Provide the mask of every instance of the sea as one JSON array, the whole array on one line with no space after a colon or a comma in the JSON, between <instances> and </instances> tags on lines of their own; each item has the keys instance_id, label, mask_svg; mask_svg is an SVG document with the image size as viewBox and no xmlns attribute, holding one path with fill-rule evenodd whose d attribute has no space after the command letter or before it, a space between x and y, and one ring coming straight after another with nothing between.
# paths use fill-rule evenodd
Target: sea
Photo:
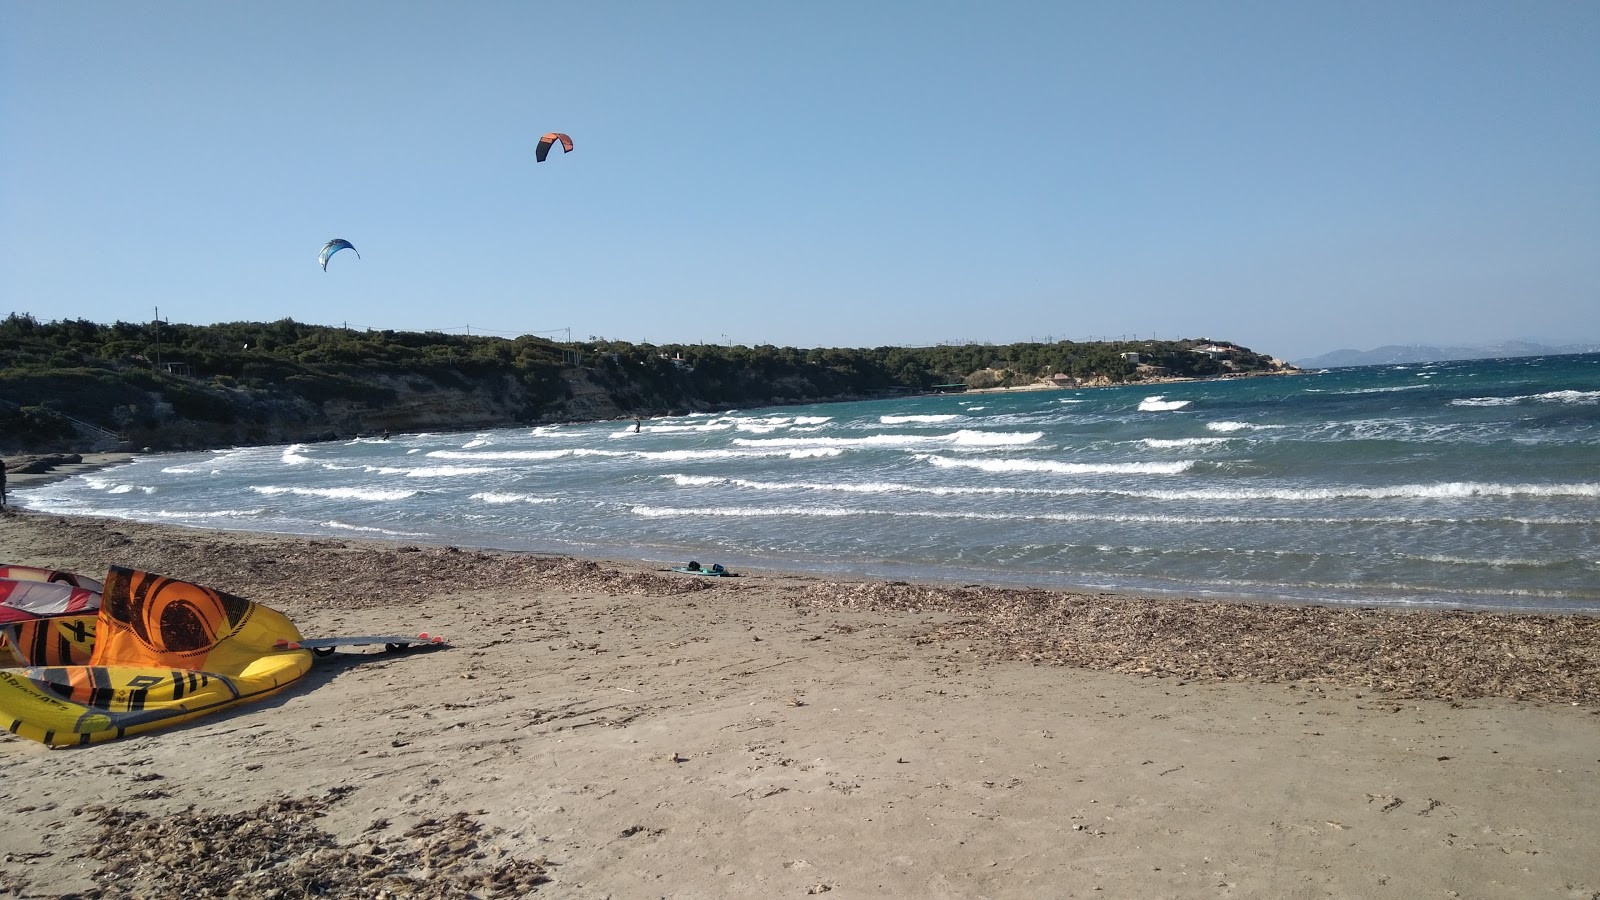
<instances>
[{"instance_id":1,"label":"sea","mask_svg":"<svg viewBox=\"0 0 1600 900\"><path fill-rule=\"evenodd\" d=\"M935 395L706 413L628 420L141 455L128 464L17 492L19 504L34 510L188 526L508 550L813 574L829 577L1078 589L1283 602L1600 614L1600 353L1336 369L1295 375L1088 388Z\"/></svg>"}]
</instances>

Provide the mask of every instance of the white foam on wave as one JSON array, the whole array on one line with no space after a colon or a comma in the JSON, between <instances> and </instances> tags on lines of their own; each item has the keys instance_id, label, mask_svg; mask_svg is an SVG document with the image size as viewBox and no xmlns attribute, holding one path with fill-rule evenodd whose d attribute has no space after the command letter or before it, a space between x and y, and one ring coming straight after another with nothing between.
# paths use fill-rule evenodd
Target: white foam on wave
<instances>
[{"instance_id":1,"label":"white foam on wave","mask_svg":"<svg viewBox=\"0 0 1600 900\"><path fill-rule=\"evenodd\" d=\"M714 421L705 423L686 425L660 424L642 425L641 430L659 434L716 432L730 430L735 427L734 422L726 422ZM616 434L633 434L633 425L630 423L621 431Z\"/></svg>"},{"instance_id":2,"label":"white foam on wave","mask_svg":"<svg viewBox=\"0 0 1600 900\"><path fill-rule=\"evenodd\" d=\"M289 495L330 499L376 501L381 502L402 500L415 496L421 492L414 490L383 490L356 488L319 488L268 486L251 486L249 490L268 495Z\"/></svg>"},{"instance_id":3,"label":"white foam on wave","mask_svg":"<svg viewBox=\"0 0 1600 900\"><path fill-rule=\"evenodd\" d=\"M1133 496L1164 500L1267 501L1332 501L1353 499L1410 500L1449 500L1473 498L1530 496L1550 498L1573 497L1600 498L1600 483L1535 484L1511 484L1464 482L1443 483L1394 485L1381 487L1275 488L1200 489L1169 491L1157 490L1129 492Z\"/></svg>"},{"instance_id":4,"label":"white foam on wave","mask_svg":"<svg viewBox=\"0 0 1600 900\"><path fill-rule=\"evenodd\" d=\"M1240 431L1269 430L1282 429L1288 427L1284 425L1258 424L1234 421L1206 422L1206 428L1211 431L1223 433L1232 433Z\"/></svg>"},{"instance_id":5,"label":"white foam on wave","mask_svg":"<svg viewBox=\"0 0 1600 900\"><path fill-rule=\"evenodd\" d=\"M310 457L305 456L301 451L305 450L305 445L301 444L293 444L283 450L281 456L281 461L286 464L291 465L298 465L311 462Z\"/></svg>"},{"instance_id":6,"label":"white foam on wave","mask_svg":"<svg viewBox=\"0 0 1600 900\"><path fill-rule=\"evenodd\" d=\"M1143 399L1138 406L1138 411L1172 411L1181 409L1189 405L1193 401L1185 400L1169 401L1164 399L1164 395L1155 395Z\"/></svg>"},{"instance_id":7,"label":"white foam on wave","mask_svg":"<svg viewBox=\"0 0 1600 900\"><path fill-rule=\"evenodd\" d=\"M1191 438L1165 439L1147 438L1141 440L1145 446L1156 449L1185 448L1223 444L1229 442L1231 438L1221 437L1189 437Z\"/></svg>"},{"instance_id":8,"label":"white foam on wave","mask_svg":"<svg viewBox=\"0 0 1600 900\"><path fill-rule=\"evenodd\" d=\"M793 459L838 456L842 450L830 447L808 447L798 442L806 439L789 439L791 443L762 447L769 442L755 439L735 439L734 444L754 445L754 449L737 449L723 448L645 451L604 450L588 448L574 448L554 450L488 451L431 451L427 455L435 458L465 460L504 460L541 461L572 457L624 457L661 461L713 460L767 457L785 457Z\"/></svg>"},{"instance_id":9,"label":"white foam on wave","mask_svg":"<svg viewBox=\"0 0 1600 900\"><path fill-rule=\"evenodd\" d=\"M492 444L493 442L484 436L480 435L474 439L462 445L462 449L471 449Z\"/></svg>"},{"instance_id":10,"label":"white foam on wave","mask_svg":"<svg viewBox=\"0 0 1600 900\"><path fill-rule=\"evenodd\" d=\"M124 494L136 492L147 494L153 494L157 492L157 487L137 485L119 482L96 476L84 476L84 483L92 489L103 491L110 494Z\"/></svg>"},{"instance_id":11,"label":"white foam on wave","mask_svg":"<svg viewBox=\"0 0 1600 900\"><path fill-rule=\"evenodd\" d=\"M488 451L442 450L427 451L426 456L439 459L470 460L548 460L583 455L620 456L625 455L625 451L586 450L582 448L567 448L547 450L506 450Z\"/></svg>"},{"instance_id":12,"label":"white foam on wave","mask_svg":"<svg viewBox=\"0 0 1600 900\"><path fill-rule=\"evenodd\" d=\"M832 483L794 481L762 481L739 478L675 473L661 476L683 487L723 486L765 491L806 491L875 494L918 494L942 496L983 495L996 496L1013 495L1075 497L1112 496L1139 499L1200 501L1342 499L1338 497L1316 498L1295 491L1135 490L1088 487L1052 488L1005 486L931 486L890 482ZM1178 523L1251 522L1317 524L1383 524L1422 525L1499 524L1568 526L1597 524L1598 519L1561 516L1486 516L1472 517L1378 515L1339 516L1279 516L1115 514L1109 516L1091 513L1084 516L1111 521L1153 521Z\"/></svg>"},{"instance_id":13,"label":"white foam on wave","mask_svg":"<svg viewBox=\"0 0 1600 900\"><path fill-rule=\"evenodd\" d=\"M1317 527L1383 524L1458 524L1460 520L1423 520L1393 517L1320 518L1246 515L1191 515L1175 514L1018 512L962 510L890 510L872 507L832 506L718 506L664 506L644 505L632 507L633 514L648 518L688 517L753 518L789 517L838 518L850 516L947 520L1018 521L1040 521L1079 524L1117 524L1213 527L1220 525L1242 525L1311 526ZM1244 555L1293 556L1305 551L1282 549L1230 551ZM1195 551L1188 549L1164 549L1131 547L1124 550L1187 554Z\"/></svg>"},{"instance_id":14,"label":"white foam on wave","mask_svg":"<svg viewBox=\"0 0 1600 900\"><path fill-rule=\"evenodd\" d=\"M829 458L841 456L844 451L838 448L807 448L805 449L797 449L789 451L786 456L791 459Z\"/></svg>"},{"instance_id":15,"label":"white foam on wave","mask_svg":"<svg viewBox=\"0 0 1600 900\"><path fill-rule=\"evenodd\" d=\"M957 446L975 446L979 447L1000 446L1019 446L1033 443L1041 439L1044 433L1039 431L1027 432L986 432L964 429L949 436Z\"/></svg>"},{"instance_id":16,"label":"white foam on wave","mask_svg":"<svg viewBox=\"0 0 1600 900\"><path fill-rule=\"evenodd\" d=\"M1449 405L1472 407L1510 406L1528 402L1539 403L1557 403L1581 405L1593 405L1600 404L1600 391L1563 390L1536 394L1505 397L1493 397L1471 398L1452 400Z\"/></svg>"},{"instance_id":17,"label":"white foam on wave","mask_svg":"<svg viewBox=\"0 0 1600 900\"><path fill-rule=\"evenodd\" d=\"M262 515L267 511L263 508L228 510L201 512L173 510L157 510L153 513L156 517L166 519L213 519L248 518Z\"/></svg>"},{"instance_id":18,"label":"white foam on wave","mask_svg":"<svg viewBox=\"0 0 1600 900\"><path fill-rule=\"evenodd\" d=\"M631 511L636 515L649 518L684 516L702 516L746 518L784 516L819 517L837 517L859 515L870 511L836 507L739 507L723 506L699 507L634 506Z\"/></svg>"},{"instance_id":19,"label":"white foam on wave","mask_svg":"<svg viewBox=\"0 0 1600 900\"><path fill-rule=\"evenodd\" d=\"M780 447L910 447L943 444L972 447L1016 446L1036 442L1043 436L1043 432L985 432L968 429L940 435L872 435L856 438L828 437L788 437L761 439L734 438L733 443L738 446L758 448Z\"/></svg>"},{"instance_id":20,"label":"white foam on wave","mask_svg":"<svg viewBox=\"0 0 1600 900\"><path fill-rule=\"evenodd\" d=\"M544 497L530 494L507 492L481 492L470 495L469 499L496 505L514 503L542 504L559 502L556 498Z\"/></svg>"},{"instance_id":21,"label":"white foam on wave","mask_svg":"<svg viewBox=\"0 0 1600 900\"><path fill-rule=\"evenodd\" d=\"M364 471L371 473L390 475L400 475L406 477L447 477L470 476L494 473L501 470L491 467L455 466L429 466L412 468L402 467L383 467L363 466Z\"/></svg>"},{"instance_id":22,"label":"white foam on wave","mask_svg":"<svg viewBox=\"0 0 1600 900\"><path fill-rule=\"evenodd\" d=\"M1563 560L1544 560L1525 558L1503 557L1490 557L1482 558L1457 556L1442 554L1397 554L1402 558L1451 565L1464 565L1487 566L1497 568L1543 568L1563 564Z\"/></svg>"},{"instance_id":23,"label":"white foam on wave","mask_svg":"<svg viewBox=\"0 0 1600 900\"><path fill-rule=\"evenodd\" d=\"M757 457L784 457L792 459L835 457L841 455L843 450L838 447L775 447L767 449L723 449L648 451L636 454L640 458L661 461L679 461L745 459Z\"/></svg>"},{"instance_id":24,"label":"white foam on wave","mask_svg":"<svg viewBox=\"0 0 1600 900\"><path fill-rule=\"evenodd\" d=\"M885 482L857 483L783 482L769 482L720 476L706 476L675 473L661 476L683 487L727 486L770 491L802 490L851 493L915 493L938 494L993 493L995 489L979 488L943 488L916 486Z\"/></svg>"},{"instance_id":25,"label":"white foam on wave","mask_svg":"<svg viewBox=\"0 0 1600 900\"><path fill-rule=\"evenodd\" d=\"M794 425L804 425L809 426L825 424L833 420L833 416L797 416L794 420Z\"/></svg>"},{"instance_id":26,"label":"white foam on wave","mask_svg":"<svg viewBox=\"0 0 1600 900\"><path fill-rule=\"evenodd\" d=\"M928 414L924 415L883 415L879 417L880 423L885 425L908 424L935 424L953 421L963 417L958 414Z\"/></svg>"},{"instance_id":27,"label":"white foam on wave","mask_svg":"<svg viewBox=\"0 0 1600 900\"><path fill-rule=\"evenodd\" d=\"M1431 384L1416 384L1409 385L1356 389L1330 392L1335 395L1354 395L1373 394L1408 391L1433 388ZM1424 374L1417 377L1429 377Z\"/></svg>"},{"instance_id":28,"label":"white foam on wave","mask_svg":"<svg viewBox=\"0 0 1600 900\"><path fill-rule=\"evenodd\" d=\"M394 537L424 537L428 534L423 532L409 532L370 526L355 525L334 520L330 520L320 523L321 527L364 533L371 533Z\"/></svg>"},{"instance_id":29,"label":"white foam on wave","mask_svg":"<svg viewBox=\"0 0 1600 900\"><path fill-rule=\"evenodd\" d=\"M970 468L993 473L1043 473L1073 475L1119 474L1176 475L1187 471L1195 465L1194 459L1168 462L1086 463L1074 463L1051 460L1023 459L955 459L928 454L923 458L935 466L945 468Z\"/></svg>"},{"instance_id":30,"label":"white foam on wave","mask_svg":"<svg viewBox=\"0 0 1600 900\"><path fill-rule=\"evenodd\" d=\"M902 435L873 435L859 438L825 437L734 438L732 442L735 446L762 449L769 448L792 447L893 447L912 446L932 443L940 439L932 436Z\"/></svg>"}]
</instances>

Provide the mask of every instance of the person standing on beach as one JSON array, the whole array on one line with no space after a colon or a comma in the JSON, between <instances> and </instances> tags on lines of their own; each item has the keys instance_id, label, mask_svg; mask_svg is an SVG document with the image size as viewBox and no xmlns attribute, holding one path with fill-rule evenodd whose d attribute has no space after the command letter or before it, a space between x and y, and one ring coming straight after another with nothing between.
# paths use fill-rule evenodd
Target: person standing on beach
<instances>
[{"instance_id":1,"label":"person standing on beach","mask_svg":"<svg viewBox=\"0 0 1600 900\"><path fill-rule=\"evenodd\" d=\"M6 471L4 461L0 459L0 508L7 506L6 497Z\"/></svg>"}]
</instances>

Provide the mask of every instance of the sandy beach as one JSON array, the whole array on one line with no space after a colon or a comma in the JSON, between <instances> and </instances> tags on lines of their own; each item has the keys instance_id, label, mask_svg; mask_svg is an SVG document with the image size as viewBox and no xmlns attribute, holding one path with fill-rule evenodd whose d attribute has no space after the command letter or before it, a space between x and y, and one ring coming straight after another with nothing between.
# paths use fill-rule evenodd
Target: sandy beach
<instances>
[{"instance_id":1,"label":"sandy beach","mask_svg":"<svg viewBox=\"0 0 1600 900\"><path fill-rule=\"evenodd\" d=\"M186 529L12 511L0 515L0 560L101 574L110 563L139 567L233 592L287 612L306 636L435 632L452 646L422 653L337 652L285 693L190 725L85 748L55 750L12 736L0 739L0 797L10 821L0 837L0 897L67 897L241 897L804 897L1533 897L1600 898L1600 620L1580 618L1270 606L1085 594L838 581L760 570L723 580L663 572L637 563Z\"/></svg>"}]
</instances>

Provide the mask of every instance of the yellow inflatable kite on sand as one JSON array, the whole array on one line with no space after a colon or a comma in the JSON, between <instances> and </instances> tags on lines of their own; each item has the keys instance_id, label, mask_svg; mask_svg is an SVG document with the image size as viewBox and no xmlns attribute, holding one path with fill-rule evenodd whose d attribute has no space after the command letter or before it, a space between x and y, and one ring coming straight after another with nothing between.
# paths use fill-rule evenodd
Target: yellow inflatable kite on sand
<instances>
[{"instance_id":1,"label":"yellow inflatable kite on sand","mask_svg":"<svg viewBox=\"0 0 1600 900\"><path fill-rule=\"evenodd\" d=\"M87 744L177 724L240 703L264 698L292 684L310 669L313 652L299 647L300 633L287 617L268 607L214 589L137 570L113 567L106 578L99 614L38 620L27 627L48 630L49 640L29 641L19 632L9 640L13 653L24 654L32 647L53 648L36 658L23 657L24 667L0 669L0 728L54 746ZM86 665L65 664L82 657L82 648L93 643Z\"/></svg>"}]
</instances>

